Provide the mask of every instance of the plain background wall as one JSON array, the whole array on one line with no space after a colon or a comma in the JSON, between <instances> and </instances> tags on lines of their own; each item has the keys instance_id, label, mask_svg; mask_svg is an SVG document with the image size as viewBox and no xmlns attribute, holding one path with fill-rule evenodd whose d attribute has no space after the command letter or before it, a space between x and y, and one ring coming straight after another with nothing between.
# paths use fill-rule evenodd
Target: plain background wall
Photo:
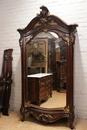
<instances>
[{"instance_id":1,"label":"plain background wall","mask_svg":"<svg viewBox=\"0 0 87 130\"><path fill-rule=\"evenodd\" d=\"M10 109L14 110L19 111L21 104L21 64L20 51L19 40L20 36L18 32L17 31L18 28L24 28L32 19L32 18L36 16L36 14L40 12L40 8L39 7L43 5L48 7L50 14L56 15L69 24L77 23L79 26L77 30L74 55L74 98L75 112L75 116L79 118L87 118L87 1L85 0L0 0L0 73L2 69L2 62L3 52L4 50L9 48L13 48L13 62L12 60L13 68L13 74L12 78L13 80L11 94L10 105Z\"/></svg>"}]
</instances>

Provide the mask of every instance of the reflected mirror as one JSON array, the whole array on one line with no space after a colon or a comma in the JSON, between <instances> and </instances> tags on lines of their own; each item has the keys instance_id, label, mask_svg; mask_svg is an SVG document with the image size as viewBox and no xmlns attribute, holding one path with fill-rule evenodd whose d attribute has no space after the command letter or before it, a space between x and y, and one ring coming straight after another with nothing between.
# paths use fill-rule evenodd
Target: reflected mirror
<instances>
[{"instance_id":1,"label":"reflected mirror","mask_svg":"<svg viewBox=\"0 0 87 130\"><path fill-rule=\"evenodd\" d=\"M31 102L32 103L38 105L42 107L48 108L65 107L66 103L66 75L67 69L66 64L67 58L66 60L67 50L67 42L54 33L53 32L49 32L47 33L43 32L36 35L36 37L27 44L27 56L28 74L28 84L29 90L28 90L30 94L29 93L29 98ZM35 91L37 91L34 83L31 82L35 82L35 78L39 79L43 79L43 81L44 82L38 81L42 83L38 83L41 84L39 92L37 92L38 98L37 100L37 96L32 96L35 95ZM51 75L51 79L49 79L48 82L50 81L50 87L48 87L49 85L46 81L45 83L44 78L47 74L47 77L49 73ZM58 99L58 102L56 102L57 100L55 99ZM34 88L31 88L32 87ZM38 87L37 88L38 90ZM39 93L41 94L38 94Z\"/></svg>"}]
</instances>

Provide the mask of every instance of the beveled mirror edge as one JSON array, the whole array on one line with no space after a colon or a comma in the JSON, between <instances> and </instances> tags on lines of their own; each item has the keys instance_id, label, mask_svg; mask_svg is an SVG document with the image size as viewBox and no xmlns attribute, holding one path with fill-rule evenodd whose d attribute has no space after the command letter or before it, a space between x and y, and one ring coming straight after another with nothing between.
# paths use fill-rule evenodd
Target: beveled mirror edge
<instances>
[{"instance_id":1,"label":"beveled mirror edge","mask_svg":"<svg viewBox=\"0 0 87 130\"><path fill-rule=\"evenodd\" d=\"M73 128L74 113L73 98L73 44L75 40L75 38L74 34L76 31L77 24L69 25L68 25L57 17L53 15L49 15L48 10L44 5L43 7L41 7L42 10L39 15L32 20L24 29L20 29L16 30L20 33L20 37L19 41L21 49L21 53L22 71L22 103L21 108L22 120L25 120L25 115L27 111L33 115L37 119L43 122L46 117L45 123L52 122L54 122L59 119L63 117L64 117L68 118L69 122L70 128ZM58 36L63 38L68 43L67 46L68 56L67 54L68 66L68 71L69 73L67 75L68 80L67 89L67 102L65 107L63 108L56 108L56 111L55 108L51 110L51 109L45 109L36 106L32 104L28 104L28 93L27 80L26 75L27 75L26 71L27 66L26 65L26 44L34 37L39 33L43 31L46 32L51 31L57 34ZM56 114L57 116L57 117L55 116ZM55 115L50 115L53 114ZM56 118L53 118L54 117Z\"/></svg>"}]
</instances>

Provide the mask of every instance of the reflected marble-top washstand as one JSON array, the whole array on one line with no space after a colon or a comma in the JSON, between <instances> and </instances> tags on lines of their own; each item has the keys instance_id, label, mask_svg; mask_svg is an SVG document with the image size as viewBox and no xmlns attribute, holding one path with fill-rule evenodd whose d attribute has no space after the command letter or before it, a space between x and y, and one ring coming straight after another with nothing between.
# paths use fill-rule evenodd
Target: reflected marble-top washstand
<instances>
[{"instance_id":1,"label":"reflected marble-top washstand","mask_svg":"<svg viewBox=\"0 0 87 130\"><path fill-rule=\"evenodd\" d=\"M41 107L46 108L53 108L56 107L54 108L61 107L62 107L66 105L66 93L59 93L58 91L54 90L53 91L51 87L52 92L51 97L53 98L48 98L43 102L39 104ZM37 78L35 79L40 79L45 77L51 76L54 74L50 73L39 73L35 74L27 75L28 78L34 79ZM46 78L45 78L45 82L46 82ZM33 82L36 80L32 80ZM46 88L42 89L45 90L45 89ZM43 86L46 87L48 86ZM33 87L32 85L31 87ZM38 87L37 86L37 88L38 88ZM57 99L58 99L58 100L57 101Z\"/></svg>"}]
</instances>

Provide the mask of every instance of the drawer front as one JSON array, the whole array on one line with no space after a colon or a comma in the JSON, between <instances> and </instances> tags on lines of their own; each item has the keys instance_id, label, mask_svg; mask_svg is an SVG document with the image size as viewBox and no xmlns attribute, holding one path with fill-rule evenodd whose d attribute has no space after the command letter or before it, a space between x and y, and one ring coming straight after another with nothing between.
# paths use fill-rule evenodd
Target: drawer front
<instances>
[{"instance_id":1,"label":"drawer front","mask_svg":"<svg viewBox=\"0 0 87 130\"><path fill-rule=\"evenodd\" d=\"M47 98L52 96L52 92L51 89L49 89L40 93L39 98L40 100L44 100L49 99Z\"/></svg>"},{"instance_id":2,"label":"drawer front","mask_svg":"<svg viewBox=\"0 0 87 130\"><path fill-rule=\"evenodd\" d=\"M39 99L41 100L45 100L50 96L52 95L52 85L53 79L52 81L52 76L46 76L48 77L41 78L39 81Z\"/></svg>"},{"instance_id":3,"label":"drawer front","mask_svg":"<svg viewBox=\"0 0 87 130\"><path fill-rule=\"evenodd\" d=\"M39 88L40 92L46 91L48 89L52 89L52 83L49 79L48 81L42 82L39 83Z\"/></svg>"},{"instance_id":4,"label":"drawer front","mask_svg":"<svg viewBox=\"0 0 87 130\"><path fill-rule=\"evenodd\" d=\"M40 78L40 82L51 81L53 80L53 76L47 76Z\"/></svg>"},{"instance_id":5,"label":"drawer front","mask_svg":"<svg viewBox=\"0 0 87 130\"><path fill-rule=\"evenodd\" d=\"M44 92L40 93L39 100L47 100L48 97L45 90Z\"/></svg>"}]
</instances>

